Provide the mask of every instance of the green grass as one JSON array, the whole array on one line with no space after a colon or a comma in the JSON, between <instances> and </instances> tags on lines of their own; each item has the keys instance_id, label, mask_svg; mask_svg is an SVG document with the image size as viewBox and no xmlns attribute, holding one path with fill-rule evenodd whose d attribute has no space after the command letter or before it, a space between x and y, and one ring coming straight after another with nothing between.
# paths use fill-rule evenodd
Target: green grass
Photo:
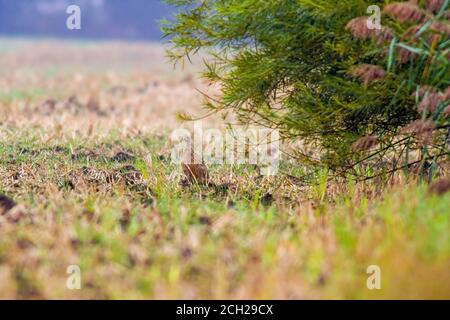
<instances>
[{"instance_id":1,"label":"green grass","mask_svg":"<svg viewBox=\"0 0 450 320\"><path fill-rule=\"evenodd\" d=\"M44 96L46 92L42 89L36 88L32 89L20 90L14 90L6 92L4 92L0 91L0 102L7 103L11 103L15 101L28 100L28 101L36 99Z\"/></svg>"},{"instance_id":2,"label":"green grass","mask_svg":"<svg viewBox=\"0 0 450 320\"><path fill-rule=\"evenodd\" d=\"M400 185L384 193L383 197L369 198L360 185L349 184L342 186L325 181L325 170L314 177L311 189L289 185L283 174L273 178L258 178L254 168L215 167L211 173L217 187L181 186L179 168L169 162L170 149L167 139L138 135L122 137L113 134L99 141L85 138L66 138L47 142L38 131L13 129L3 136L0 145L0 191L18 202L22 213L18 221L8 221L8 213L0 221L0 297L5 298L238 298L344 298L348 299L421 298L450 298L450 225L449 194L441 197L429 195L425 185ZM81 269L82 290L68 290L66 286L68 265L79 265ZM381 267L382 290L367 290L367 268L370 264ZM120 151L134 156L120 161L112 160ZM274 198L270 203L260 201L269 192Z\"/></svg>"}]
</instances>

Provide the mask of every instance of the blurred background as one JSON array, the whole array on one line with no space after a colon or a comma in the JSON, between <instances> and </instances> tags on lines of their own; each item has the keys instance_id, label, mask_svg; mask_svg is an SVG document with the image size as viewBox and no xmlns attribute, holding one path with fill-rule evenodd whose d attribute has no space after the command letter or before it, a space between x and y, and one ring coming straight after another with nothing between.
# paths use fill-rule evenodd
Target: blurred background
<instances>
[{"instance_id":1,"label":"blurred background","mask_svg":"<svg viewBox=\"0 0 450 320\"><path fill-rule=\"evenodd\" d=\"M159 41L162 35L157 21L170 16L168 6L159 0L133 0L129 1L121 0L0 0L0 36L29 36L75 38L100 39L146 40ZM66 11L67 7L73 4L80 6L82 17L82 30L67 30L66 25L67 16Z\"/></svg>"},{"instance_id":2,"label":"blurred background","mask_svg":"<svg viewBox=\"0 0 450 320\"><path fill-rule=\"evenodd\" d=\"M45 128L62 128L68 135L90 133L104 135L116 129L125 133L129 130L155 131L180 126L175 120L178 111L188 111L197 112L201 106L201 96L196 89L202 86L198 78L198 68L189 63L179 64L176 69L166 58L167 39L163 40L159 24L162 19L170 19L173 9L159 0L0 0L0 111L0 122L23 128L37 126ZM67 7L75 4L81 8L81 30L69 30L66 23L68 18Z\"/></svg>"}]
</instances>

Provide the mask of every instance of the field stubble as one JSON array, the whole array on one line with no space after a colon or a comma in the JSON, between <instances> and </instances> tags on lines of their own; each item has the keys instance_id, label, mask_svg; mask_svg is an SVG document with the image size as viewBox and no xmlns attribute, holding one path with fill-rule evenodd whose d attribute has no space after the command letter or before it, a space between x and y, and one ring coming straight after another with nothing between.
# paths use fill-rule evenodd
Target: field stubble
<instances>
[{"instance_id":1,"label":"field stubble","mask_svg":"<svg viewBox=\"0 0 450 320\"><path fill-rule=\"evenodd\" d=\"M320 171L306 185L283 173L275 177L261 177L253 166L214 166L209 169L214 184L206 186L182 185L181 168L170 163L170 131L184 125L176 121L176 112L202 114L200 90L209 90L196 76L196 67L187 67L182 71L175 71L165 62L163 47L151 44L81 43L1 39L0 44L0 193L8 197L0 202L0 298L170 298L257 298L307 299L312 298L450 298L450 226L449 193L440 196L429 194L425 186L406 182L404 177L398 176L395 185L380 189L380 184L328 183ZM80 265L82 289L70 291L66 286L68 265ZM366 285L368 265L378 265L381 269L381 290L369 290ZM206 120L206 126L222 127L223 121L214 117ZM301 169L282 164L284 170L296 175Z\"/></svg>"}]
</instances>

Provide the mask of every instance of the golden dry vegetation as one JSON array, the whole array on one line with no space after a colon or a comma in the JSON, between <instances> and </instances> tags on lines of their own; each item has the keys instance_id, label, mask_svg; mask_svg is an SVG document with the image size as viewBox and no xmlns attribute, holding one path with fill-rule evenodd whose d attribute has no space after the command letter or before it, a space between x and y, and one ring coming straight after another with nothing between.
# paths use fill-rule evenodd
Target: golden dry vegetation
<instances>
[{"instance_id":1,"label":"golden dry vegetation","mask_svg":"<svg viewBox=\"0 0 450 320\"><path fill-rule=\"evenodd\" d=\"M17 203L11 208L0 200L0 298L60 298L217 299L252 298L256 299L363 298L450 298L450 194L443 192L440 196L427 192L427 186L408 181L400 173L390 186L373 181L364 184L329 182L325 170L313 171L300 165L282 164L282 173L274 177L261 177L253 166L217 166L209 168L213 185L183 185L181 169L170 162L171 145L168 138L172 129L190 125L177 122L176 113L204 114L201 106L202 96L197 90L205 91L209 88L198 79L195 65L173 70L164 57L164 50L160 45L142 44L37 41L0 39L0 193ZM379 265L382 273L382 290L368 290L366 269L371 265ZM68 265L78 265L81 269L82 289L70 291L66 286ZM207 125L221 128L223 124L219 117L205 119ZM295 179L303 173L309 173L306 179Z\"/></svg>"}]
</instances>

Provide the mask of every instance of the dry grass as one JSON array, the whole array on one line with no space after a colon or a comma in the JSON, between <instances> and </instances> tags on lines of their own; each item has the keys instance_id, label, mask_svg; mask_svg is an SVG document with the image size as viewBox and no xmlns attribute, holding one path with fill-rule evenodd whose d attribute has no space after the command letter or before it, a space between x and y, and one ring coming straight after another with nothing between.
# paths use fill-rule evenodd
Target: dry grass
<instances>
[{"instance_id":1,"label":"dry grass","mask_svg":"<svg viewBox=\"0 0 450 320\"><path fill-rule=\"evenodd\" d=\"M161 47L145 44L105 44L41 42L34 44L26 40L0 40L0 192L19 203L0 214L0 298L34 299L39 298L139 298L213 298L299 299L322 298L450 298L450 229L449 194L433 195L422 185L406 181L399 174L393 186L384 187L380 184L329 183L326 171L311 171L298 165L281 164L283 171L298 176L306 172L312 173L306 181L282 174L265 179L251 166L209 168L213 184L206 186L181 186L181 169L171 164L168 133L182 124L175 121L175 113L183 110L199 115L201 96L194 88L206 86L194 78L195 68L176 73L165 64ZM366 288L367 266L377 264L382 270L382 289L371 291ZM68 290L66 270L69 265L81 266L82 290ZM210 125L219 126L220 120L208 119Z\"/></svg>"},{"instance_id":2,"label":"dry grass","mask_svg":"<svg viewBox=\"0 0 450 320\"><path fill-rule=\"evenodd\" d=\"M62 132L72 136L74 131L78 134L103 136L113 130L123 134L139 132L159 133L179 127L181 124L175 121L175 113L188 111L201 115L202 96L196 89L208 91L207 86L197 79L198 70L194 65L175 69L168 64L164 56L164 49L161 45L107 43L103 44L85 43L39 42L2 40L0 47L0 106L3 111L0 117L0 121L19 127L29 127L38 126L50 131Z\"/></svg>"}]
</instances>

